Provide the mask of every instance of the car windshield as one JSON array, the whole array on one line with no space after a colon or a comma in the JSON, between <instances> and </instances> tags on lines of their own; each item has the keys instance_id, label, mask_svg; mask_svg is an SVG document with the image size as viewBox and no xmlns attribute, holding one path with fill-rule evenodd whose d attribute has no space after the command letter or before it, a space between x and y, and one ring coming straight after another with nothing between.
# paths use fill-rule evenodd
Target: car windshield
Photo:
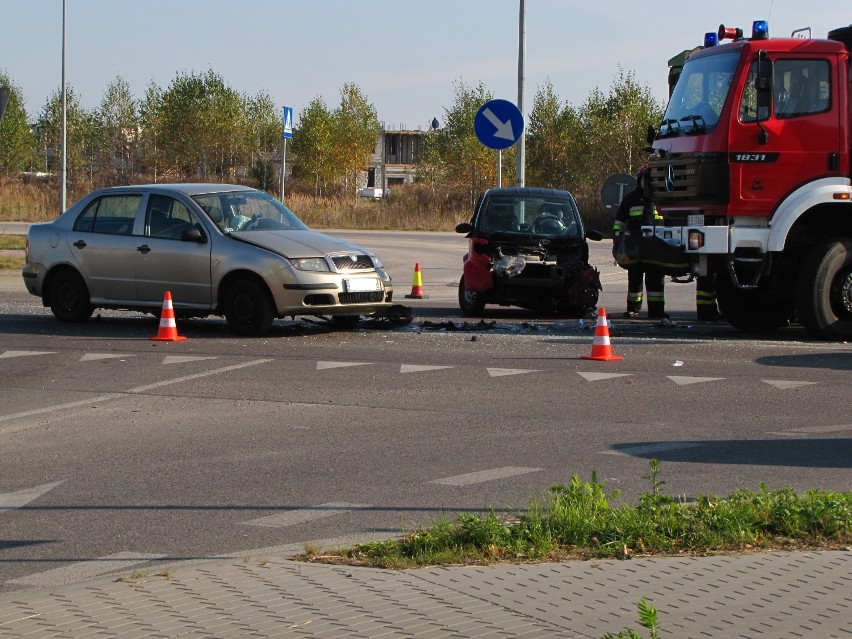
<instances>
[{"instance_id":1,"label":"car windshield","mask_svg":"<svg viewBox=\"0 0 852 639\"><path fill-rule=\"evenodd\" d=\"M739 52L729 52L724 54L712 55L688 60L684 66L668 104L660 130L660 136L664 137L681 133L700 133L716 125L728 94L739 58Z\"/></svg>"},{"instance_id":2,"label":"car windshield","mask_svg":"<svg viewBox=\"0 0 852 639\"><path fill-rule=\"evenodd\" d=\"M574 199L545 196L491 195L481 208L476 223L478 230L488 234L507 234L546 238L582 238L582 229L578 211Z\"/></svg>"},{"instance_id":3,"label":"car windshield","mask_svg":"<svg viewBox=\"0 0 852 639\"><path fill-rule=\"evenodd\" d=\"M308 230L307 226L291 211L279 201L263 191L246 190L197 195L192 198L207 214L210 218L223 232L277 230Z\"/></svg>"}]
</instances>

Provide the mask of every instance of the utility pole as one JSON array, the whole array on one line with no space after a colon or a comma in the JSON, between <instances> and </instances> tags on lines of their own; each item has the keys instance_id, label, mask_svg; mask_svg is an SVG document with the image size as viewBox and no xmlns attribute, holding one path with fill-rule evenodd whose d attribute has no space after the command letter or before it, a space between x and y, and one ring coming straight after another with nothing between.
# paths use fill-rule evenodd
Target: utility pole
<instances>
[{"instance_id":1,"label":"utility pole","mask_svg":"<svg viewBox=\"0 0 852 639\"><path fill-rule=\"evenodd\" d=\"M518 66L518 95L517 106L526 122L526 116L524 112L525 55L525 0L519 0L519 43ZM525 186L525 142L526 126L517 143L516 160L516 186L521 187Z\"/></svg>"},{"instance_id":2,"label":"utility pole","mask_svg":"<svg viewBox=\"0 0 852 639\"><path fill-rule=\"evenodd\" d=\"M66 5L67 1L63 0L62 25L62 60L61 81L62 85L61 94L61 183L60 214L66 210L67 194L67 118L66 71Z\"/></svg>"}]
</instances>

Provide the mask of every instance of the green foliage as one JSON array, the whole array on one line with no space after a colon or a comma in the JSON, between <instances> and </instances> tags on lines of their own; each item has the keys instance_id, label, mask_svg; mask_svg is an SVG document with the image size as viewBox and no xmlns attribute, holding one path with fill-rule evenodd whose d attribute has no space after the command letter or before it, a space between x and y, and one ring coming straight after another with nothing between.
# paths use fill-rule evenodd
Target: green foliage
<instances>
[{"instance_id":1,"label":"green foliage","mask_svg":"<svg viewBox=\"0 0 852 639\"><path fill-rule=\"evenodd\" d=\"M0 86L7 87L11 90L5 113L0 121L0 176L14 174L21 171L30 170L35 160L36 148L36 138L30 130L26 113L20 91L5 74L0 73Z\"/></svg>"},{"instance_id":2,"label":"green foliage","mask_svg":"<svg viewBox=\"0 0 852 639\"><path fill-rule=\"evenodd\" d=\"M649 604L644 597L638 603L638 609L640 621L640 625L650 630L649 639L657 639L658 635L658 616L656 608ZM630 629L631 630L620 631L617 635L609 634L604 635L603 639L642 639L641 635Z\"/></svg>"},{"instance_id":3,"label":"green foliage","mask_svg":"<svg viewBox=\"0 0 852 639\"><path fill-rule=\"evenodd\" d=\"M96 135L95 130L96 118L81 107L78 97L69 85L66 89L66 167L69 180L72 181L79 178L88 167L87 160L91 158L91 147ZM36 128L44 164L42 171L59 172L61 168L62 148L62 93L60 88L52 94L44 106L36 124Z\"/></svg>"},{"instance_id":4,"label":"green foliage","mask_svg":"<svg viewBox=\"0 0 852 639\"><path fill-rule=\"evenodd\" d=\"M420 529L400 539L360 546L339 552L350 558L368 564L396 567L440 563L484 562L505 559L532 559L570 554L628 559L639 553L709 552L785 544L787 540L816 545L829 541L847 544L852 536L852 492L844 493L813 491L797 496L790 488L771 491L762 486L758 491L740 490L724 499L704 495L692 503L680 503L660 493L659 463L654 460L651 467L651 492L643 494L638 505L613 506L612 501L619 498L618 492L609 492L594 473L588 483L575 474L569 484L554 485L543 500L532 500L526 512L519 516L499 515L492 510L481 516L462 514L454 522L443 518L430 529ZM656 610L642 607L644 620L655 620Z\"/></svg>"},{"instance_id":5,"label":"green foliage","mask_svg":"<svg viewBox=\"0 0 852 639\"><path fill-rule=\"evenodd\" d=\"M323 192L327 184L333 180L334 175L333 158L334 146L333 117L322 99L318 97L309 103L300 115L298 128L293 132L292 149L298 160L293 167L293 178L313 181L315 193L319 194Z\"/></svg>"}]
</instances>

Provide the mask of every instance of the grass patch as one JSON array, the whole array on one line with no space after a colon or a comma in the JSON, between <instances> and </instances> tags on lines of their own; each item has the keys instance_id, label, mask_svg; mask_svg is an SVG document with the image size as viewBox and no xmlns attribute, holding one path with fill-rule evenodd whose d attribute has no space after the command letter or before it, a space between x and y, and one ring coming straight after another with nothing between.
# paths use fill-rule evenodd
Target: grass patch
<instances>
[{"instance_id":1,"label":"grass patch","mask_svg":"<svg viewBox=\"0 0 852 639\"><path fill-rule=\"evenodd\" d=\"M25 260L21 257L9 256L0 256L0 270L21 270L25 264Z\"/></svg>"},{"instance_id":2,"label":"grass patch","mask_svg":"<svg viewBox=\"0 0 852 639\"><path fill-rule=\"evenodd\" d=\"M26 237L17 235L0 235L0 250L24 250L26 246Z\"/></svg>"},{"instance_id":3,"label":"grass patch","mask_svg":"<svg viewBox=\"0 0 852 639\"><path fill-rule=\"evenodd\" d=\"M610 493L594 473L588 483L575 474L570 483L553 486L543 498L533 498L523 515L499 515L492 510L481 515L460 514L456 520L441 518L431 527L404 533L401 539L356 545L323 553L307 552L300 560L351 564L395 569L442 564L479 564L506 561L516 562L569 559L613 558L628 559L636 555L709 554L764 549L830 548L848 545L852 539L852 492L809 491L798 496L791 488L768 490L762 483L758 490L738 490L726 497L702 496L693 502L679 501L660 493L659 462L651 460L651 490L642 494L638 504L611 505L620 496L617 491Z\"/></svg>"}]
</instances>

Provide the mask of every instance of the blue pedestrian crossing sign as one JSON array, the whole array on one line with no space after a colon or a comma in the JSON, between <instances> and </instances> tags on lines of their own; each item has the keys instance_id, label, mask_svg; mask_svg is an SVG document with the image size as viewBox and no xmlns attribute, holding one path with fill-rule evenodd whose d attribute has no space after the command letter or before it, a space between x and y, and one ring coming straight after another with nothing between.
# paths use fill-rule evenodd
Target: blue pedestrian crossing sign
<instances>
[{"instance_id":1,"label":"blue pedestrian crossing sign","mask_svg":"<svg viewBox=\"0 0 852 639\"><path fill-rule=\"evenodd\" d=\"M520 139L524 126L523 116L519 108L514 104L506 100L495 99L488 102L481 107L474 118L474 129L478 138L486 147L498 150L510 147Z\"/></svg>"},{"instance_id":2,"label":"blue pedestrian crossing sign","mask_svg":"<svg viewBox=\"0 0 852 639\"><path fill-rule=\"evenodd\" d=\"M288 106L283 106L283 121L282 138L292 138L293 136L292 124L293 116L293 108Z\"/></svg>"}]
</instances>

